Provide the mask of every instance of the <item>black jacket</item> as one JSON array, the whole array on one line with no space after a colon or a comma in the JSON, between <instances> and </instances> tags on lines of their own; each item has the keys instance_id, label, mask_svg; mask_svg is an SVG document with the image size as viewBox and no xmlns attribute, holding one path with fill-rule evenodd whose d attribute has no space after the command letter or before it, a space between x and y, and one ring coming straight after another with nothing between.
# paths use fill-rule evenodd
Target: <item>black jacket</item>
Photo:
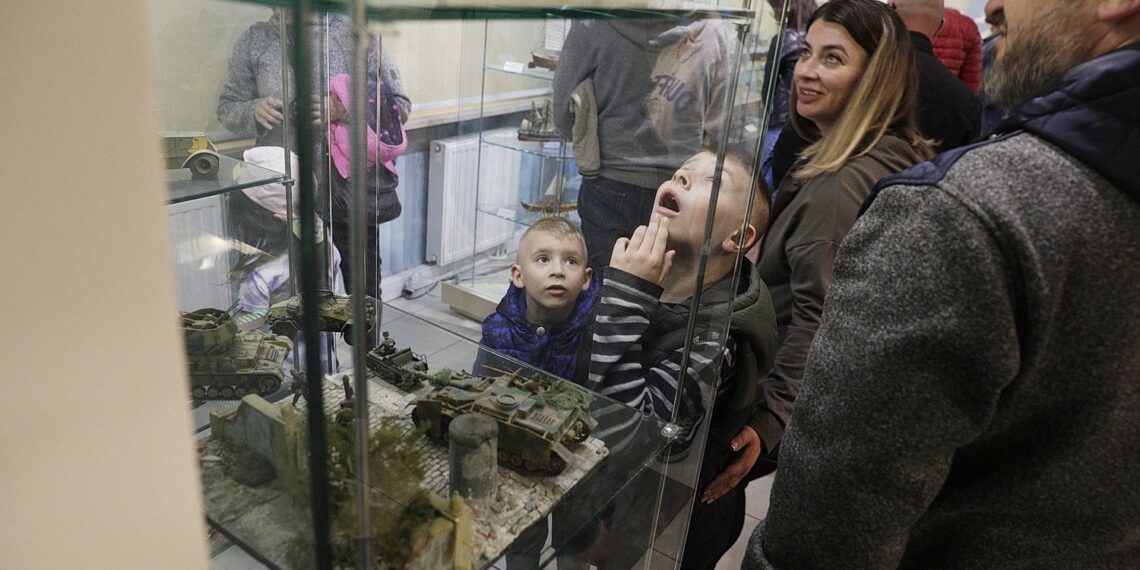
<instances>
[{"instance_id":1,"label":"black jacket","mask_svg":"<svg viewBox=\"0 0 1140 570\"><path fill-rule=\"evenodd\" d=\"M960 80L955 76L934 56L931 40L921 33L910 32L919 77L918 114L920 130L925 136L936 140L935 151L940 152L965 145L976 139L980 133L981 103L977 96Z\"/></svg>"}]
</instances>

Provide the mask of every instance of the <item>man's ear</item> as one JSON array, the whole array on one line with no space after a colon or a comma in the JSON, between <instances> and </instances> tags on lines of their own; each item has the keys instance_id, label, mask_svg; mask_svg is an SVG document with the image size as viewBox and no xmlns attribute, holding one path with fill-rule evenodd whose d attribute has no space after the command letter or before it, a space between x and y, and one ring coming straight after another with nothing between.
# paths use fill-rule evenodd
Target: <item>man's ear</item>
<instances>
[{"instance_id":1,"label":"man's ear","mask_svg":"<svg viewBox=\"0 0 1140 570\"><path fill-rule=\"evenodd\" d=\"M586 267L584 274L584 283L582 288L582 292L588 290L592 283L592 268Z\"/></svg>"},{"instance_id":2,"label":"man's ear","mask_svg":"<svg viewBox=\"0 0 1140 570\"><path fill-rule=\"evenodd\" d=\"M1140 13L1140 0L1100 0L1097 9L1097 19L1103 22L1115 22L1130 18Z\"/></svg>"},{"instance_id":3,"label":"man's ear","mask_svg":"<svg viewBox=\"0 0 1140 570\"><path fill-rule=\"evenodd\" d=\"M743 234L738 230L723 241L722 246L727 253L736 253L742 250L746 250L754 244L758 234L753 226L750 224L746 226Z\"/></svg>"},{"instance_id":4,"label":"man's ear","mask_svg":"<svg viewBox=\"0 0 1140 570\"><path fill-rule=\"evenodd\" d=\"M516 263L511 266L511 280L516 287L521 288L525 288L524 283L522 279L521 267Z\"/></svg>"}]
</instances>

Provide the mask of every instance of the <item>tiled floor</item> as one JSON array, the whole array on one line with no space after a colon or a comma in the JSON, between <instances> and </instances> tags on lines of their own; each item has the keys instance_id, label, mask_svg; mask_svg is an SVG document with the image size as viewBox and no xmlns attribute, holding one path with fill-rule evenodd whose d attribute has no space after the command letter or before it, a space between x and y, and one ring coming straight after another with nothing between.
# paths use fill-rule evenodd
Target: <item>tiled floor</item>
<instances>
[{"instance_id":1,"label":"tiled floor","mask_svg":"<svg viewBox=\"0 0 1140 570\"><path fill-rule=\"evenodd\" d=\"M401 298L385 304L380 327L389 332L396 341L398 346L408 346L418 353L422 353L433 368L471 369L481 332L479 323L452 311L440 298L439 287L421 297L411 300ZM717 570L734 570L740 567L748 538L752 530L766 514L773 476L768 476L752 483L746 491L747 503L744 531L732 548L717 565ZM216 554L211 561L213 570L261 570L263 566L239 548L231 547ZM655 551L645 568L652 570L672 568L676 565L669 556ZM338 341L337 352L343 368L352 366L351 348ZM493 567L497 570L509 570L504 562L500 561ZM661 540L677 540L669 538L670 529L666 529Z\"/></svg>"}]
</instances>

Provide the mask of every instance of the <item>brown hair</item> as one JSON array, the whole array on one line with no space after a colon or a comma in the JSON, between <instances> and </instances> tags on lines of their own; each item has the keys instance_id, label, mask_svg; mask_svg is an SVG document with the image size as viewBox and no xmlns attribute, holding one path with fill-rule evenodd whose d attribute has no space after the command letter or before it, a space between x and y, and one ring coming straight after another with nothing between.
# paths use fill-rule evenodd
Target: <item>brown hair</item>
<instances>
[{"instance_id":1,"label":"brown hair","mask_svg":"<svg viewBox=\"0 0 1140 570\"><path fill-rule=\"evenodd\" d=\"M838 171L851 159L866 154L888 133L905 139L924 160L933 154L931 142L918 133L916 116L918 83L916 63L908 31L896 13L876 0L832 0L814 12L808 25L820 20L836 24L844 28L868 55L867 66L832 131L823 138L814 123L800 115L796 110L797 94L793 88L790 103L790 118L795 131L813 143L801 152L805 164L793 175L798 179L806 179L825 173Z\"/></svg>"}]
</instances>

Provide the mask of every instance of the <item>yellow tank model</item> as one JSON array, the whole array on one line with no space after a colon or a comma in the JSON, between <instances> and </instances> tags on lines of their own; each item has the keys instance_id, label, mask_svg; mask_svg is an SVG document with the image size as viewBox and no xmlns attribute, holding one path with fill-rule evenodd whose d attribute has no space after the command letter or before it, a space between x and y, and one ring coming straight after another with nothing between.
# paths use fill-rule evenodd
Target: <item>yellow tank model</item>
<instances>
[{"instance_id":1,"label":"yellow tank model","mask_svg":"<svg viewBox=\"0 0 1140 570\"><path fill-rule=\"evenodd\" d=\"M212 143L204 132L182 131L166 131L161 133L161 139L163 155L163 168L168 169L189 169L194 179L207 179L216 180L220 169L220 158Z\"/></svg>"}]
</instances>

